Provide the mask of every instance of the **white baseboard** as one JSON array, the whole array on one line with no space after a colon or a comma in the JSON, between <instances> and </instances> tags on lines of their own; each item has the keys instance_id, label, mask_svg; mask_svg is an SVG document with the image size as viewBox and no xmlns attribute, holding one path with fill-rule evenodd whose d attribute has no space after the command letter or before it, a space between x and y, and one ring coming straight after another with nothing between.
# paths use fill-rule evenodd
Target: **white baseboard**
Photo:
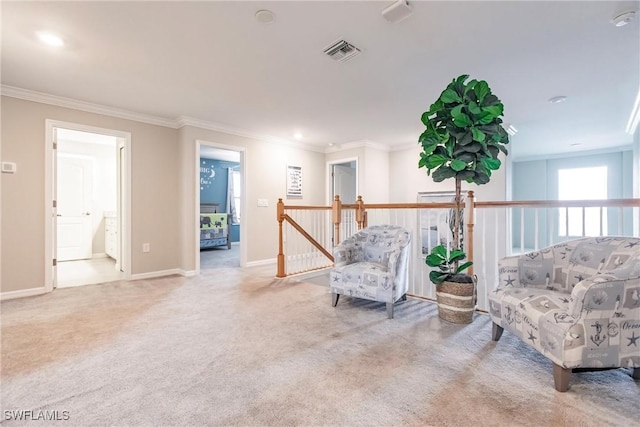
<instances>
[{"instance_id":1,"label":"white baseboard","mask_svg":"<svg viewBox=\"0 0 640 427\"><path fill-rule=\"evenodd\" d=\"M0 301L12 299L32 296L41 295L49 292L44 285L43 287L12 291L4 292L0 293Z\"/></svg>"},{"instance_id":2,"label":"white baseboard","mask_svg":"<svg viewBox=\"0 0 640 427\"><path fill-rule=\"evenodd\" d=\"M183 270L175 268L177 269L171 269L144 273L134 274L131 275L131 280L135 280L155 278L160 277L172 275L181 275Z\"/></svg>"},{"instance_id":3,"label":"white baseboard","mask_svg":"<svg viewBox=\"0 0 640 427\"><path fill-rule=\"evenodd\" d=\"M92 256L92 258L106 258L109 256L105 253L93 253Z\"/></svg>"},{"instance_id":4,"label":"white baseboard","mask_svg":"<svg viewBox=\"0 0 640 427\"><path fill-rule=\"evenodd\" d=\"M196 271L194 270L190 270L188 271L180 269L179 271L182 276L187 277L192 277L196 275Z\"/></svg>"},{"instance_id":5,"label":"white baseboard","mask_svg":"<svg viewBox=\"0 0 640 427\"><path fill-rule=\"evenodd\" d=\"M248 262L246 263L246 267L262 266L265 265L276 264L277 260L276 258L271 258L273 259L269 259L254 261Z\"/></svg>"}]
</instances>

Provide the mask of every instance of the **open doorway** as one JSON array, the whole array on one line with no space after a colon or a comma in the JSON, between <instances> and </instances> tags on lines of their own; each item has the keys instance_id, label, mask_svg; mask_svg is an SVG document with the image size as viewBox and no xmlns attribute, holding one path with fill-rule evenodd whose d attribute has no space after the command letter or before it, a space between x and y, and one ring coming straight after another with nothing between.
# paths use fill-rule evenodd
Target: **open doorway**
<instances>
[{"instance_id":1,"label":"open doorway","mask_svg":"<svg viewBox=\"0 0 640 427\"><path fill-rule=\"evenodd\" d=\"M342 202L350 204L355 203L358 193L358 165L357 158L346 159L328 162L329 190L329 205L333 200L335 195L339 195Z\"/></svg>"},{"instance_id":2,"label":"open doorway","mask_svg":"<svg viewBox=\"0 0 640 427\"><path fill-rule=\"evenodd\" d=\"M208 143L202 142L198 144L199 165L198 184L198 210L199 214L198 229L198 252L197 256L199 270L209 270L219 268L239 268L242 264L241 232L244 214L243 197L244 188L243 175L243 152L212 145Z\"/></svg>"},{"instance_id":3,"label":"open doorway","mask_svg":"<svg viewBox=\"0 0 640 427\"><path fill-rule=\"evenodd\" d=\"M45 261L53 259L53 269L47 269L46 284L49 289L109 282L129 277L128 270L126 228L129 215L127 199L128 189L128 164L127 147L130 139L129 134L62 122L47 121L47 190L46 199L51 199L52 212L51 221L47 221Z\"/></svg>"}]
</instances>

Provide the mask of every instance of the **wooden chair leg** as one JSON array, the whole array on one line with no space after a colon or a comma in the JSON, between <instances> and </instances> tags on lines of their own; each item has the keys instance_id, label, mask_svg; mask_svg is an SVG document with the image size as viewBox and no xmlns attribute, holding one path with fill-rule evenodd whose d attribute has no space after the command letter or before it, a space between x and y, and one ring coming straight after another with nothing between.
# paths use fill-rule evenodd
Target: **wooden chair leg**
<instances>
[{"instance_id":1,"label":"wooden chair leg","mask_svg":"<svg viewBox=\"0 0 640 427\"><path fill-rule=\"evenodd\" d=\"M340 294L334 293L332 293L332 306L335 307L336 307L339 299Z\"/></svg>"},{"instance_id":2,"label":"wooden chair leg","mask_svg":"<svg viewBox=\"0 0 640 427\"><path fill-rule=\"evenodd\" d=\"M494 341L498 341L501 337L504 330L503 327L500 326L495 323L493 323L492 326L492 340Z\"/></svg>"},{"instance_id":3,"label":"wooden chair leg","mask_svg":"<svg viewBox=\"0 0 640 427\"><path fill-rule=\"evenodd\" d=\"M555 389L560 392L566 392L568 389L572 370L564 368L554 363L553 366L553 373Z\"/></svg>"},{"instance_id":4,"label":"wooden chair leg","mask_svg":"<svg viewBox=\"0 0 640 427\"><path fill-rule=\"evenodd\" d=\"M632 378L634 378L636 380L640 380L640 368L636 367L637 368L632 368Z\"/></svg>"},{"instance_id":5,"label":"wooden chair leg","mask_svg":"<svg viewBox=\"0 0 640 427\"><path fill-rule=\"evenodd\" d=\"M389 319L393 319L393 315L394 305L393 303L386 303L387 314Z\"/></svg>"}]
</instances>

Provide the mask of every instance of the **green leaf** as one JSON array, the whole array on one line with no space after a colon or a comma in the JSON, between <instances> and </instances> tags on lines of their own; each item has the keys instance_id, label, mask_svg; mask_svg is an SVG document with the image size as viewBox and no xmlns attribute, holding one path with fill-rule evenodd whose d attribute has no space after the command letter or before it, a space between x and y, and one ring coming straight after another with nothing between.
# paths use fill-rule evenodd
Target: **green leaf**
<instances>
[{"instance_id":1,"label":"green leaf","mask_svg":"<svg viewBox=\"0 0 640 427\"><path fill-rule=\"evenodd\" d=\"M482 110L478 105L476 102L471 102L467 105L469 112L470 112L475 115L479 115L482 114Z\"/></svg>"},{"instance_id":2,"label":"green leaf","mask_svg":"<svg viewBox=\"0 0 640 427\"><path fill-rule=\"evenodd\" d=\"M475 128L472 128L473 140L480 142L483 142L485 139L486 138L486 134L482 131L477 128L473 127Z\"/></svg>"},{"instance_id":3,"label":"green leaf","mask_svg":"<svg viewBox=\"0 0 640 427\"><path fill-rule=\"evenodd\" d=\"M447 103L461 102L461 97L452 89L446 89L441 95L439 99L442 103L449 104Z\"/></svg>"},{"instance_id":4,"label":"green leaf","mask_svg":"<svg viewBox=\"0 0 640 427\"><path fill-rule=\"evenodd\" d=\"M454 263L458 261L463 260L466 256L466 254L461 250L459 249L455 249L450 252L449 259L449 263Z\"/></svg>"},{"instance_id":5,"label":"green leaf","mask_svg":"<svg viewBox=\"0 0 640 427\"><path fill-rule=\"evenodd\" d=\"M455 116L453 120L455 125L461 128L467 127L471 125L472 125L473 122L471 120L466 114L462 113L456 116Z\"/></svg>"},{"instance_id":6,"label":"green leaf","mask_svg":"<svg viewBox=\"0 0 640 427\"><path fill-rule=\"evenodd\" d=\"M425 259L426 264L431 267L438 267L443 264L445 260L441 257L438 256L434 254L429 254Z\"/></svg>"},{"instance_id":7,"label":"green leaf","mask_svg":"<svg viewBox=\"0 0 640 427\"><path fill-rule=\"evenodd\" d=\"M471 170L464 170L462 171L461 171L456 174L456 178L460 178L462 180L468 180L473 178L475 174L475 172Z\"/></svg>"},{"instance_id":8,"label":"green leaf","mask_svg":"<svg viewBox=\"0 0 640 427\"><path fill-rule=\"evenodd\" d=\"M482 162L488 170L498 170L502 162L498 159L490 158L484 158L483 157Z\"/></svg>"},{"instance_id":9,"label":"green leaf","mask_svg":"<svg viewBox=\"0 0 640 427\"><path fill-rule=\"evenodd\" d=\"M462 264L455 270L455 274L457 274L468 268L472 265L473 265L473 262L469 261Z\"/></svg>"},{"instance_id":10,"label":"green leaf","mask_svg":"<svg viewBox=\"0 0 640 427\"><path fill-rule=\"evenodd\" d=\"M466 94L473 89L478 82L477 80L473 79L467 83L464 93Z\"/></svg>"},{"instance_id":11,"label":"green leaf","mask_svg":"<svg viewBox=\"0 0 640 427\"><path fill-rule=\"evenodd\" d=\"M436 255L444 259L447 257L447 248L443 245L438 245L433 248L432 249L431 253Z\"/></svg>"},{"instance_id":12,"label":"green leaf","mask_svg":"<svg viewBox=\"0 0 640 427\"><path fill-rule=\"evenodd\" d=\"M488 106L493 105L501 101L494 95L492 94L490 94L486 96L483 101L478 101L481 105L482 106Z\"/></svg>"},{"instance_id":13,"label":"green leaf","mask_svg":"<svg viewBox=\"0 0 640 427\"><path fill-rule=\"evenodd\" d=\"M433 173L432 177L435 182L441 182L445 180L446 179L454 177L456 174L455 170L454 172L450 167L443 165L433 172Z\"/></svg>"},{"instance_id":14,"label":"green leaf","mask_svg":"<svg viewBox=\"0 0 640 427\"><path fill-rule=\"evenodd\" d=\"M451 163L450 165L453 170L457 172L464 170L467 166L467 163L463 161L458 159L454 159Z\"/></svg>"},{"instance_id":15,"label":"green leaf","mask_svg":"<svg viewBox=\"0 0 640 427\"><path fill-rule=\"evenodd\" d=\"M432 282L437 285L445 281L446 279L449 275L449 273L445 273L436 271L432 271L429 273L429 277Z\"/></svg>"},{"instance_id":16,"label":"green leaf","mask_svg":"<svg viewBox=\"0 0 640 427\"><path fill-rule=\"evenodd\" d=\"M476 172L476 174L473 180L474 183L480 185L488 183L490 180L490 176L482 172Z\"/></svg>"},{"instance_id":17,"label":"green leaf","mask_svg":"<svg viewBox=\"0 0 640 427\"><path fill-rule=\"evenodd\" d=\"M432 154L426 158L426 163L425 161L426 166L428 169L432 169L436 168L444 163L449 160L446 156L439 154Z\"/></svg>"},{"instance_id":18,"label":"green leaf","mask_svg":"<svg viewBox=\"0 0 640 427\"><path fill-rule=\"evenodd\" d=\"M483 148L481 144L478 142L473 142L473 143L468 145L466 148L467 151L471 153L475 153L479 152Z\"/></svg>"},{"instance_id":19,"label":"green leaf","mask_svg":"<svg viewBox=\"0 0 640 427\"><path fill-rule=\"evenodd\" d=\"M474 88L474 91L477 96L478 100L478 102L482 102L486 95L490 94L490 90L488 85L486 81L482 80L482 81L477 82Z\"/></svg>"},{"instance_id":20,"label":"green leaf","mask_svg":"<svg viewBox=\"0 0 640 427\"><path fill-rule=\"evenodd\" d=\"M503 110L504 108L503 106L500 102L499 104L490 106L482 107L483 112L491 114L493 118L495 118L503 114Z\"/></svg>"}]
</instances>

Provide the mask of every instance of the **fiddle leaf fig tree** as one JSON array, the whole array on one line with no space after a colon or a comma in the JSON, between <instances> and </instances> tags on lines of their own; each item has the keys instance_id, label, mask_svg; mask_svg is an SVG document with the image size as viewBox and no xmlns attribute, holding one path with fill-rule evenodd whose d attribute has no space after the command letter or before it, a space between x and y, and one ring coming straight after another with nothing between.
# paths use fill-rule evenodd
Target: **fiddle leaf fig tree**
<instances>
[{"instance_id":1,"label":"fiddle leaf fig tree","mask_svg":"<svg viewBox=\"0 0 640 427\"><path fill-rule=\"evenodd\" d=\"M422 149L419 162L419 168L425 168L436 183L451 178L455 179L455 199L453 249L460 249L461 181L481 185L489 182L492 172L500 168L501 164L499 153L509 154L505 146L509 141L509 136L502 126L503 104L492 92L486 81L472 79L468 81L469 75L461 75L451 82L427 111L422 114L422 121L426 128L419 138Z\"/></svg>"}]
</instances>

